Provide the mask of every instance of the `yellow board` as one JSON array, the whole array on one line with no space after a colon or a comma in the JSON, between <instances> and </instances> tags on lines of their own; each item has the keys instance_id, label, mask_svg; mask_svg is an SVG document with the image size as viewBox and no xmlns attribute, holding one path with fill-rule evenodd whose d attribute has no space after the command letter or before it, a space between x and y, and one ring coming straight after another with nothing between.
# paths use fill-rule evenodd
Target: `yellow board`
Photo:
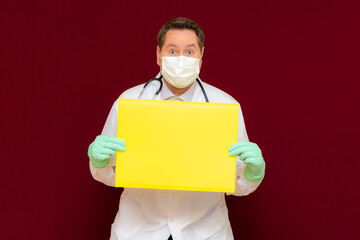
<instances>
[{"instance_id":1,"label":"yellow board","mask_svg":"<svg viewBox=\"0 0 360 240\"><path fill-rule=\"evenodd\" d=\"M119 99L118 126L118 137L126 142L126 152L117 152L116 161L116 174L115 187L122 187L181 190L222 192L235 192L236 157L229 157L228 147L237 141L239 104L185 102L181 101L147 100L129 99Z\"/></svg>"}]
</instances>

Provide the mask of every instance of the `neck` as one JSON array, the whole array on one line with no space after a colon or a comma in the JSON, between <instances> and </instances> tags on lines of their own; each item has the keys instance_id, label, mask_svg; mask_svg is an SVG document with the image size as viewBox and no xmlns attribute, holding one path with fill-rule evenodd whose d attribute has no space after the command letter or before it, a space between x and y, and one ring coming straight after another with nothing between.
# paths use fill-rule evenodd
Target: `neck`
<instances>
[{"instance_id":1,"label":"neck","mask_svg":"<svg viewBox=\"0 0 360 240\"><path fill-rule=\"evenodd\" d=\"M177 88L173 86L170 84L165 80L164 82L166 85L175 96L179 96L183 94L185 92L191 87L193 83L190 85L184 88Z\"/></svg>"}]
</instances>

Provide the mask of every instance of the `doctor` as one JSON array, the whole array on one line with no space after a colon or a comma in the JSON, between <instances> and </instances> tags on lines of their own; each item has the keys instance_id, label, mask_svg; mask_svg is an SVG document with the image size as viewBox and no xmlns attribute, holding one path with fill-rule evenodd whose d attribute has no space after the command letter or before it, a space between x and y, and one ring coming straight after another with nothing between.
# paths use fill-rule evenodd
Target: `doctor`
<instances>
[{"instance_id":1,"label":"doctor","mask_svg":"<svg viewBox=\"0 0 360 240\"><path fill-rule=\"evenodd\" d=\"M232 240L233 236L228 217L228 211L226 206L224 193L187 191L143 189L125 188L121 196L118 212L112 225L110 239L114 240L131 239L148 240L175 239L196 240L201 239L224 240ZM163 87L156 99L204 102L206 94L210 102L225 103L238 103L231 96L220 90L201 81L195 81L200 71L204 52L204 34L200 26L192 20L184 18L178 18L170 21L161 28L157 37L158 44L157 49L157 60L163 79ZM117 131L118 101L114 102L102 132L89 146L88 155L90 159L90 170L93 178L109 186L115 186L115 157L116 151L126 151L125 143L126 139L116 139ZM259 147L254 143L249 143L242 114L240 109L238 128L238 141L228 148L230 156L237 155L236 190L233 194L239 196L248 195L258 187L264 176L265 164ZM159 87L159 82L153 81L146 88L141 98L152 99ZM144 84L127 90L119 96L122 98L138 98Z\"/></svg>"}]
</instances>

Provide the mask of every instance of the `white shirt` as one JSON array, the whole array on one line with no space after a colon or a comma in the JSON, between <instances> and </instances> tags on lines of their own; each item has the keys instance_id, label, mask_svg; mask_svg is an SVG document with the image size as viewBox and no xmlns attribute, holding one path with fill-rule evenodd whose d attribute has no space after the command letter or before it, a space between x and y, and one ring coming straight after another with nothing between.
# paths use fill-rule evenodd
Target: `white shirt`
<instances>
[{"instance_id":1,"label":"white shirt","mask_svg":"<svg viewBox=\"0 0 360 240\"><path fill-rule=\"evenodd\" d=\"M121 196L118 212L112 225L111 235L111 239L127 239L152 240L167 239L171 233L174 240L181 239L186 239L195 240L199 239L224 240L232 240L233 238L231 227L228 219L228 215L224 193L214 192L204 192L125 188ZM246 165L241 161L237 161L237 167L235 193L230 193L239 196L247 195L252 192L258 187L260 183L250 183L243 177L243 172ZM92 176L97 180L109 186L115 186L115 174L112 167L115 166L115 157L112 155L108 166L102 169L96 169L89 163ZM210 102L227 103L238 103L231 96L220 90L203 82L204 88L208 96ZM110 112L101 134L116 137L117 133L118 100L116 100ZM196 82L186 92L179 97L187 101L204 102L205 100L201 89ZM238 135L238 141L248 141L242 113L240 108L239 114ZM144 85L144 84L126 90L119 98L137 98ZM160 84L154 81L147 86L142 98L152 99ZM156 99L172 99L174 96L164 82L162 92Z\"/></svg>"}]
</instances>

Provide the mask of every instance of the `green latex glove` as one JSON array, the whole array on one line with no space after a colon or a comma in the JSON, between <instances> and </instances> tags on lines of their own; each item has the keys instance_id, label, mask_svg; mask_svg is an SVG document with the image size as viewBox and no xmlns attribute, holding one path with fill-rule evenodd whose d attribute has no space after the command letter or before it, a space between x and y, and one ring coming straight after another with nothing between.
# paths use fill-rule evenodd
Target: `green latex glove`
<instances>
[{"instance_id":1,"label":"green latex glove","mask_svg":"<svg viewBox=\"0 0 360 240\"><path fill-rule=\"evenodd\" d=\"M110 156L115 155L117 150L118 151L124 151L126 150L125 146L125 142L122 140L117 138L104 135L100 135L96 137L96 139L90 145L88 151L88 155L90 159L91 164L96 168L100 169L105 167L108 165Z\"/></svg>"},{"instance_id":2,"label":"green latex glove","mask_svg":"<svg viewBox=\"0 0 360 240\"><path fill-rule=\"evenodd\" d=\"M246 163L246 166L244 172L244 176L246 180L252 183L257 183L261 181L264 177L265 171L265 163L263 159L261 151L257 144L250 142L238 142L230 146L228 150L230 151L229 155L232 156L239 155L241 160L245 163Z\"/></svg>"}]
</instances>

